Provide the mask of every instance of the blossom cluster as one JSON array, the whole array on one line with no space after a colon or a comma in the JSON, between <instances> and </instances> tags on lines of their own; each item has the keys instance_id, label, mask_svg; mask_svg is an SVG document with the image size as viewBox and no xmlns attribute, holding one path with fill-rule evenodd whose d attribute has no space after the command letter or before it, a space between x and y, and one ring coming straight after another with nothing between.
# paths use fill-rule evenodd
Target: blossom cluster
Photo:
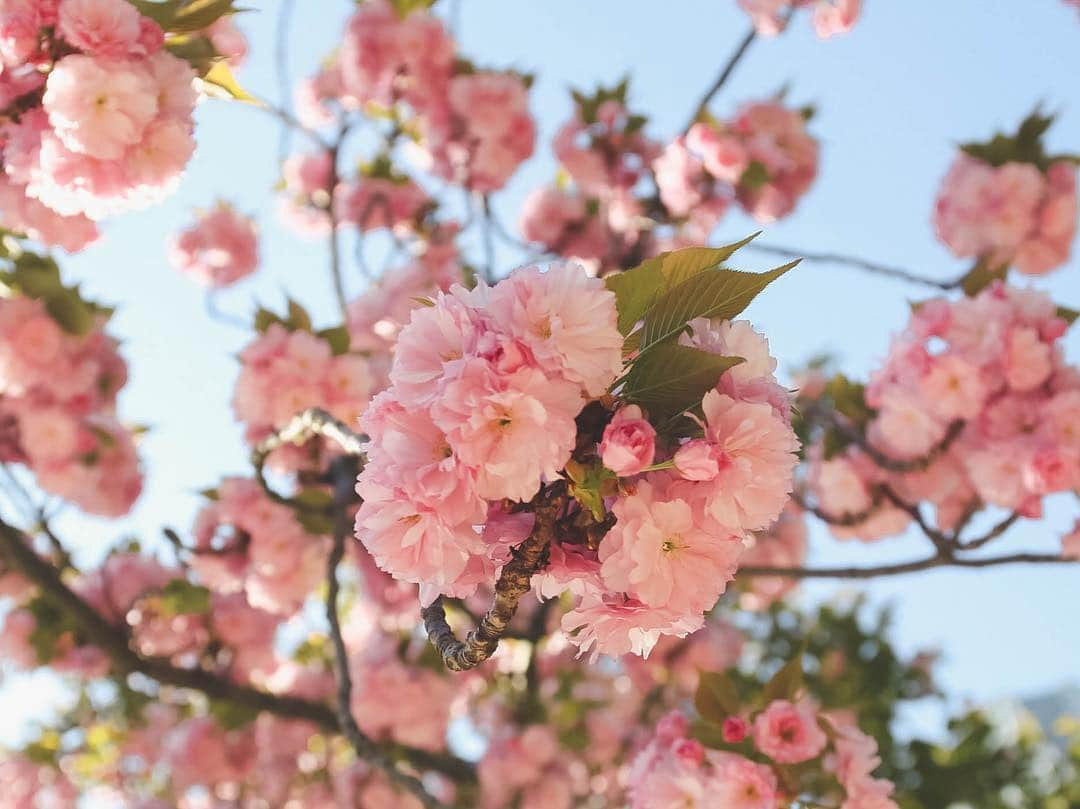
<instances>
[{"instance_id":1,"label":"blossom cluster","mask_svg":"<svg viewBox=\"0 0 1080 809\"><path fill-rule=\"evenodd\" d=\"M288 506L272 501L255 481L243 478L226 478L211 494L212 500L197 514L193 529L194 541L192 566L206 585L216 592L224 593L243 592L250 606L286 616L295 612L322 578L327 537L309 533Z\"/></svg>"},{"instance_id":2,"label":"blossom cluster","mask_svg":"<svg viewBox=\"0 0 1080 809\"><path fill-rule=\"evenodd\" d=\"M270 322L264 331L240 352L241 370L235 386L232 403L234 414L245 426L245 434L249 442L257 443L306 408L321 407L345 423L354 423L367 404L372 391L372 379L366 359L358 354L340 351L324 336L303 328L280 322Z\"/></svg>"},{"instance_id":3,"label":"blossom cluster","mask_svg":"<svg viewBox=\"0 0 1080 809\"><path fill-rule=\"evenodd\" d=\"M846 33L852 29L858 20L862 10L862 0L738 0L739 7L749 15L758 34L769 36L774 36L784 31L788 20L795 11L806 8L811 10L813 28L819 38L824 39Z\"/></svg>"},{"instance_id":4,"label":"blossom cluster","mask_svg":"<svg viewBox=\"0 0 1080 809\"><path fill-rule=\"evenodd\" d=\"M794 701L775 699L755 714L729 716L722 725L723 749L709 749L689 734L690 721L678 710L665 715L657 725L654 737L635 759L630 770L628 792L632 809L657 809L670 806L723 806L732 809L777 809L803 797L791 781L812 762L816 770L832 775L843 791L841 809L896 809L891 782L873 777L873 771L881 764L875 739L861 732L846 715L820 712L807 698ZM805 765L801 770L791 769L791 765Z\"/></svg>"},{"instance_id":5,"label":"blossom cluster","mask_svg":"<svg viewBox=\"0 0 1080 809\"><path fill-rule=\"evenodd\" d=\"M995 166L963 152L957 157L944 178L935 204L934 223L938 236L956 257L981 259L993 266L1010 265L1027 275L1044 275L1068 261L1077 223L1077 190L1075 166L1064 160L1052 163L1044 170L1031 163L1011 161Z\"/></svg>"},{"instance_id":6,"label":"blossom cluster","mask_svg":"<svg viewBox=\"0 0 1080 809\"><path fill-rule=\"evenodd\" d=\"M92 220L155 203L173 190L194 149L192 112L196 102L195 71L188 63L164 49L164 31L125 0L31 0L6 4L0 12L0 28L5 31L0 56L4 67L0 84L0 102L9 113L0 133L3 148L4 226L70 250L80 249L97 235Z\"/></svg>"},{"instance_id":7,"label":"blossom cluster","mask_svg":"<svg viewBox=\"0 0 1080 809\"><path fill-rule=\"evenodd\" d=\"M175 235L169 250L170 261L176 269L208 287L226 287L255 272L259 262L257 231L253 221L225 202L218 202L211 210L198 212L196 222Z\"/></svg>"},{"instance_id":8,"label":"blossom cluster","mask_svg":"<svg viewBox=\"0 0 1080 809\"><path fill-rule=\"evenodd\" d=\"M299 117L313 130L333 123L343 113L360 110L388 119L414 136L410 154L418 168L482 194L502 188L520 164L532 154L536 139L535 123L528 109L528 78L513 72L480 69L455 56L455 44L442 22L424 7L401 7L385 0L371 0L360 5L347 24L340 48L325 62L319 73L301 85L296 98ZM414 228L430 203L424 191L411 178L388 171L388 154L360 167L356 177L337 182L328 151L291 156L283 168L286 195L282 210L286 223L303 232L317 235L329 229L331 205L337 223L365 230L387 227L399 230Z\"/></svg>"},{"instance_id":9,"label":"blossom cluster","mask_svg":"<svg viewBox=\"0 0 1080 809\"><path fill-rule=\"evenodd\" d=\"M54 319L44 300L21 295L0 299L0 460L27 465L42 488L66 499L88 512L105 516L121 516L129 511L141 490L142 480L132 432L116 418L116 395L127 379L127 365L117 351L117 344L103 329L105 317L99 314L86 334L70 334Z\"/></svg>"},{"instance_id":10,"label":"blossom cluster","mask_svg":"<svg viewBox=\"0 0 1080 809\"><path fill-rule=\"evenodd\" d=\"M605 509L615 521L602 518L589 539L560 532L550 539L548 565L533 581L543 598L568 590L580 599L562 625L584 652L646 655L662 634L686 635L702 626L704 616L733 576L748 532L766 529L779 515L790 491L797 441L789 425L787 393L776 383L767 344L746 322L691 320L686 350L743 357L701 400L700 438L664 443L637 403L600 411L599 433L591 434L584 408L589 401L605 395L623 369L615 296L574 264L556 264L543 271L535 267L520 268L496 286L454 287L414 313L400 334L390 374L391 387L375 398L360 422L370 438L367 464L356 487L363 500L356 518L356 533L381 567L399 579L419 584L425 604L441 594L463 597L493 579L512 549L533 532L536 508L566 469L576 492L563 520L583 526ZM587 501L585 463L614 484Z\"/></svg>"},{"instance_id":11,"label":"blossom cluster","mask_svg":"<svg viewBox=\"0 0 1080 809\"><path fill-rule=\"evenodd\" d=\"M691 127L687 134L670 145L656 167L661 198L675 216L702 217L698 209L703 203L715 218L723 213L723 207L714 198L733 198L752 216L761 222L771 222L790 214L800 197L806 192L817 173L818 144L806 131L806 119L803 111L788 108L775 100L744 105L731 122L702 121Z\"/></svg>"},{"instance_id":12,"label":"blossom cluster","mask_svg":"<svg viewBox=\"0 0 1080 809\"><path fill-rule=\"evenodd\" d=\"M950 531L976 504L990 504L1030 517L1040 516L1044 496L1080 485L1080 436L1075 427L1080 414L1080 376L1065 360L1060 341L1069 325L1047 295L994 282L973 298L935 299L919 304L906 330L896 338L882 367L873 376L864 394L870 417L865 429L870 446L893 460L931 458L925 468L889 471L856 444L829 459L817 458L810 472L811 487L821 508L835 517L872 510L874 488L884 483L909 502L927 501L936 507L938 527ZM867 519L853 526L833 528L839 535L873 539L899 532L908 524L908 514L885 502Z\"/></svg>"}]
</instances>

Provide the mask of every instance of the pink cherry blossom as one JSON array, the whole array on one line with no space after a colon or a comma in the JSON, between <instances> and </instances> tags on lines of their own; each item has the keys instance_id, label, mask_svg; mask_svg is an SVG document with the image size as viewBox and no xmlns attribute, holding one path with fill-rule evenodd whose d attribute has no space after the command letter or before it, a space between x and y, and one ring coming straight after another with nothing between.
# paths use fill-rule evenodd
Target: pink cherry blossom
<instances>
[{"instance_id":1,"label":"pink cherry blossom","mask_svg":"<svg viewBox=\"0 0 1080 809\"><path fill-rule=\"evenodd\" d=\"M211 210L199 213L196 223L176 235L170 248L170 260L177 269L207 286L220 287L232 284L255 271L259 262L257 235L254 223L227 203L219 202Z\"/></svg>"},{"instance_id":2,"label":"pink cherry blossom","mask_svg":"<svg viewBox=\"0 0 1080 809\"><path fill-rule=\"evenodd\" d=\"M827 745L827 737L818 724L817 712L806 700L794 703L782 699L769 704L754 720L753 735L755 747L777 763L788 764L800 763L818 757Z\"/></svg>"}]
</instances>

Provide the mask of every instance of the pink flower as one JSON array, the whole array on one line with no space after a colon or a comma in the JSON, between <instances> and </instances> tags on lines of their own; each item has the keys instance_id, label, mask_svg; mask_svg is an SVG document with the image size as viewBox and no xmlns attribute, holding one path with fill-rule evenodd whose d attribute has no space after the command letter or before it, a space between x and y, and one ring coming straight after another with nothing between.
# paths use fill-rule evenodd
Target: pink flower
<instances>
[{"instance_id":1,"label":"pink flower","mask_svg":"<svg viewBox=\"0 0 1080 809\"><path fill-rule=\"evenodd\" d=\"M780 419L769 405L737 401L726 395L711 390L705 395L702 404L706 420L705 439L713 445L720 458L718 475L706 484L709 495L706 506L710 515L720 523L735 531L758 530L766 527L777 518L791 490L793 472L798 441L788 424Z\"/></svg>"},{"instance_id":2,"label":"pink flower","mask_svg":"<svg viewBox=\"0 0 1080 809\"><path fill-rule=\"evenodd\" d=\"M655 429L643 416L640 408L634 404L619 409L605 428L599 448L601 459L606 467L620 476L632 476L638 474L646 467L652 464L655 454Z\"/></svg>"},{"instance_id":3,"label":"pink flower","mask_svg":"<svg viewBox=\"0 0 1080 809\"><path fill-rule=\"evenodd\" d=\"M720 471L720 464L725 459L718 447L705 439L694 439L682 445L676 452L674 456L674 467L680 476L690 481L707 481L715 479Z\"/></svg>"},{"instance_id":4,"label":"pink flower","mask_svg":"<svg viewBox=\"0 0 1080 809\"><path fill-rule=\"evenodd\" d=\"M753 733L755 746L764 754L776 762L783 764L795 764L815 758L821 754L827 743L827 737L818 725L816 712L807 701L792 703L785 700L773 701L754 721Z\"/></svg>"},{"instance_id":5,"label":"pink flower","mask_svg":"<svg viewBox=\"0 0 1080 809\"><path fill-rule=\"evenodd\" d=\"M593 663L600 653L616 657L631 653L647 657L662 633L684 637L704 625L702 615L690 616L680 615L671 610L650 608L641 602L618 595L591 596L584 597L576 608L562 616L562 629L571 636L571 641L579 647L579 656L588 652Z\"/></svg>"},{"instance_id":6,"label":"pink flower","mask_svg":"<svg viewBox=\"0 0 1080 809\"><path fill-rule=\"evenodd\" d=\"M488 308L494 321L510 335L523 341L543 371L577 383L592 397L601 396L622 371L622 337L618 330L615 298L600 279L590 278L581 266L573 263L554 263L545 272L534 266L518 269L491 290Z\"/></svg>"},{"instance_id":7,"label":"pink flower","mask_svg":"<svg viewBox=\"0 0 1080 809\"><path fill-rule=\"evenodd\" d=\"M487 499L507 498L525 502L539 490L541 478L554 479L570 457L576 434L575 417L583 405L577 386L563 380L549 378L536 369L524 367L507 376L500 376L484 361L475 359L467 362L458 377L447 384L442 396L432 408L433 421L445 432L450 445L463 462L477 469L477 492Z\"/></svg>"},{"instance_id":8,"label":"pink flower","mask_svg":"<svg viewBox=\"0 0 1080 809\"><path fill-rule=\"evenodd\" d=\"M716 805L732 809L773 809L777 804L779 798L776 777L768 767L751 761L741 756L727 753L711 752L709 758L713 771L710 781L710 799L716 801Z\"/></svg>"},{"instance_id":9,"label":"pink flower","mask_svg":"<svg viewBox=\"0 0 1080 809\"><path fill-rule=\"evenodd\" d=\"M227 286L254 272L259 261L257 235L253 221L239 213L227 203L219 202L209 211L200 213L196 223L178 234L173 241L170 250L170 260L177 269L192 276L202 284L215 287Z\"/></svg>"},{"instance_id":10,"label":"pink flower","mask_svg":"<svg viewBox=\"0 0 1080 809\"><path fill-rule=\"evenodd\" d=\"M706 517L700 497L689 501L678 497L684 492L674 485L665 496L649 479L638 482L635 494L616 499L612 509L617 518L616 524L603 540L599 550L602 579L610 589L627 593L648 606L689 614L701 613L711 608L734 574L743 545L737 537L728 535ZM695 490L692 485L685 490L689 496Z\"/></svg>"},{"instance_id":11,"label":"pink flower","mask_svg":"<svg viewBox=\"0 0 1080 809\"><path fill-rule=\"evenodd\" d=\"M124 0L63 0L59 7L58 33L74 47L91 55L106 58L120 58L134 52L140 38L142 17L134 6Z\"/></svg>"},{"instance_id":12,"label":"pink flower","mask_svg":"<svg viewBox=\"0 0 1080 809\"><path fill-rule=\"evenodd\" d=\"M813 25L815 32L820 39L825 39L849 32L853 28L861 13L862 0L819 0L814 4L813 17Z\"/></svg>"},{"instance_id":13,"label":"pink flower","mask_svg":"<svg viewBox=\"0 0 1080 809\"><path fill-rule=\"evenodd\" d=\"M920 381L920 392L931 412L939 418L947 421L955 419L972 419L981 411L988 394L987 386L977 368L962 358L954 355L944 355L933 358L929 372Z\"/></svg>"},{"instance_id":14,"label":"pink flower","mask_svg":"<svg viewBox=\"0 0 1080 809\"><path fill-rule=\"evenodd\" d=\"M1018 391L1028 391L1042 384L1052 372L1052 354L1050 346L1043 342L1036 331L1030 328L1016 328L1009 335L1006 358L1005 375L1010 387Z\"/></svg>"},{"instance_id":15,"label":"pink flower","mask_svg":"<svg viewBox=\"0 0 1080 809\"><path fill-rule=\"evenodd\" d=\"M152 79L142 65L128 61L103 61L84 55L74 54L61 59L49 75L43 100L43 105L57 134L66 146L74 151L102 159L119 159L128 147L139 143L145 130L158 113L157 91Z\"/></svg>"},{"instance_id":16,"label":"pink flower","mask_svg":"<svg viewBox=\"0 0 1080 809\"><path fill-rule=\"evenodd\" d=\"M750 728L745 719L737 716L729 716L724 721L722 730L724 741L730 744L737 744L747 737Z\"/></svg>"}]
</instances>

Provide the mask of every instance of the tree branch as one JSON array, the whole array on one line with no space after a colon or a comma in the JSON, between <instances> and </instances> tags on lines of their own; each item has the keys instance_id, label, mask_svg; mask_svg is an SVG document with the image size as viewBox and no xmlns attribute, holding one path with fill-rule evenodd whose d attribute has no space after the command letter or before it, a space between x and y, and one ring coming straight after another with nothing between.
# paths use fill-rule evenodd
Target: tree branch
<instances>
[{"instance_id":1,"label":"tree branch","mask_svg":"<svg viewBox=\"0 0 1080 809\"><path fill-rule=\"evenodd\" d=\"M978 568L1014 564L1075 564L1079 561L1051 554L1018 553L1004 556L981 558L950 558L937 555L918 560L874 567L846 567L810 568L754 566L739 567L736 575L751 577L782 577L798 579L811 578L862 579L899 575L941 567L959 567Z\"/></svg>"},{"instance_id":2,"label":"tree branch","mask_svg":"<svg viewBox=\"0 0 1080 809\"><path fill-rule=\"evenodd\" d=\"M337 681L336 712L338 726L359 757L372 763L384 770L393 782L415 796L428 809L439 809L443 805L427 791L420 780L397 769L392 760L375 742L360 729L353 715L351 706L352 684L347 651L342 634L337 605L340 588L336 570L344 557L346 537L349 533L348 506L354 500L353 485L357 472L355 458L346 456L336 460L332 472L335 507L335 521L332 549L328 557L326 574L327 588L325 607L330 636L335 653L335 668Z\"/></svg>"},{"instance_id":3,"label":"tree branch","mask_svg":"<svg viewBox=\"0 0 1080 809\"><path fill-rule=\"evenodd\" d=\"M757 31L752 25L737 46L734 52L723 67L713 84L708 88L698 103L690 119L683 130L685 134L699 119L713 99L730 77L741 60L757 37Z\"/></svg>"},{"instance_id":4,"label":"tree branch","mask_svg":"<svg viewBox=\"0 0 1080 809\"><path fill-rule=\"evenodd\" d=\"M756 241L746 245L746 249L769 255L788 257L800 257L807 261L852 267L872 274L947 291L959 288L964 276L946 280L939 280L920 275L902 268L882 264L853 256L830 252L817 252L777 245L764 244Z\"/></svg>"},{"instance_id":5,"label":"tree branch","mask_svg":"<svg viewBox=\"0 0 1080 809\"><path fill-rule=\"evenodd\" d=\"M277 695L226 679L205 669L177 667L166 658L141 655L132 648L126 626L110 623L64 582L58 569L33 551L26 535L0 519L0 554L68 614L72 617L87 641L101 650L110 658L116 672L121 675L138 672L162 684L199 692L213 699L225 701L253 711L266 711L282 718L309 721L326 732L336 734L342 731L335 712L323 703L286 695ZM471 765L455 757L439 755L397 744L380 745L385 757L395 761L407 761L418 767L440 771L456 781L474 781L475 773Z\"/></svg>"},{"instance_id":6,"label":"tree branch","mask_svg":"<svg viewBox=\"0 0 1080 809\"><path fill-rule=\"evenodd\" d=\"M512 551L512 558L503 568L496 583L493 604L474 629L461 642L456 638L446 619L441 597L421 611L428 638L440 654L445 666L452 671L463 671L475 668L490 658L497 648L500 639L506 635L509 624L516 612L519 601L530 589L532 576L543 564L546 549L554 537L555 517L565 503L561 493L535 506L535 524L528 538Z\"/></svg>"}]
</instances>

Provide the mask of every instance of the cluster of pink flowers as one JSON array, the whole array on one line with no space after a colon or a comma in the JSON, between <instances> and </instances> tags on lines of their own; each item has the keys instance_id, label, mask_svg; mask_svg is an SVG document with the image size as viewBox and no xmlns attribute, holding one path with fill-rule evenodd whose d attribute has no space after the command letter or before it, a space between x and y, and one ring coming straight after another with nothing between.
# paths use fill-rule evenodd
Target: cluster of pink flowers
<instances>
[{"instance_id":1,"label":"cluster of pink flowers","mask_svg":"<svg viewBox=\"0 0 1080 809\"><path fill-rule=\"evenodd\" d=\"M384 228L408 230L415 226L416 221L431 203L426 194L415 182L407 178L394 176L384 177L360 175L355 181L340 183L334 191L335 197L334 202L337 221L343 225L352 225L363 231L370 231Z\"/></svg>"},{"instance_id":2,"label":"cluster of pink flowers","mask_svg":"<svg viewBox=\"0 0 1080 809\"><path fill-rule=\"evenodd\" d=\"M828 460L819 460L811 471L811 484L820 506L831 515L856 514L871 508L873 486L885 482L909 502L928 501L936 507L938 526L949 531L975 503L983 503L1008 509L1029 517L1040 516L1043 497L1080 486L1080 375L1065 361L1059 341L1069 326L1048 296L995 282L975 297L950 301L938 298L921 304L866 389L866 403L874 412L866 437L876 449L894 459L921 458L941 449L950 429L961 431L926 469L902 474L881 469L857 445ZM864 523L835 531L869 540L901 531L907 524L907 514L885 504Z\"/></svg>"},{"instance_id":3,"label":"cluster of pink flowers","mask_svg":"<svg viewBox=\"0 0 1080 809\"><path fill-rule=\"evenodd\" d=\"M225 478L215 492L214 497L196 516L193 532L195 542L192 565L203 582L214 591L222 593L244 592L250 606L279 614L291 614L297 610L322 577L326 552L326 538L308 533L289 507L272 501L255 481L242 478Z\"/></svg>"},{"instance_id":4,"label":"cluster of pink flowers","mask_svg":"<svg viewBox=\"0 0 1080 809\"><path fill-rule=\"evenodd\" d=\"M1066 161L1055 162L1044 171L1032 163L1008 162L995 166L967 154L960 154L943 180L935 205L934 223L938 236L957 257L982 259L993 265L1012 265L1020 272L1031 275L1043 275L1068 261L1076 229L1078 207L1075 166Z\"/></svg>"},{"instance_id":5,"label":"cluster of pink flowers","mask_svg":"<svg viewBox=\"0 0 1080 809\"><path fill-rule=\"evenodd\" d=\"M766 36L774 36L784 31L788 17L798 9L807 8L812 9L812 22L815 32L819 38L824 39L846 33L852 29L858 20L862 9L862 0L738 0L739 7L749 15L757 32Z\"/></svg>"},{"instance_id":6,"label":"cluster of pink flowers","mask_svg":"<svg viewBox=\"0 0 1080 809\"><path fill-rule=\"evenodd\" d=\"M253 273L257 268L259 260L257 231L252 219L238 212L228 203L218 202L211 210L198 212L196 222L176 235L169 248L169 259L176 269L208 287L226 287Z\"/></svg>"},{"instance_id":7,"label":"cluster of pink flowers","mask_svg":"<svg viewBox=\"0 0 1080 809\"><path fill-rule=\"evenodd\" d=\"M795 568L803 566L806 559L808 546L806 521L803 513L793 502L789 502L775 524L769 530L754 533L741 560L740 565L785 568ZM758 610L765 609L782 599L796 587L797 581L791 578L758 576L743 582L739 603L745 609Z\"/></svg>"},{"instance_id":8,"label":"cluster of pink flowers","mask_svg":"<svg viewBox=\"0 0 1080 809\"><path fill-rule=\"evenodd\" d=\"M575 265L561 264L542 272L536 267L520 269L492 288L482 284L470 292L459 286L437 296L433 306L417 309L400 335L390 375L392 387L376 397L361 423L372 439L357 491L365 499L356 517L357 534L383 569L404 580L420 583L426 602L441 594L468 595L506 561L509 544L520 531L518 515L504 515L500 501L528 502L540 489L543 480L556 480L575 446L577 416L586 402L582 395L599 396L614 381L622 366L620 333L616 330L615 296Z\"/></svg>"},{"instance_id":9,"label":"cluster of pink flowers","mask_svg":"<svg viewBox=\"0 0 1080 809\"><path fill-rule=\"evenodd\" d=\"M791 213L799 199L808 189L817 174L818 143L806 130L806 117L801 110L787 108L777 100L745 104L731 122L698 122L681 138L670 144L656 165L656 176L662 199L673 215L717 220L724 211L725 200L733 197L750 215L762 222L772 222ZM706 215L696 211L703 204L707 205ZM712 225L703 229L706 236Z\"/></svg>"},{"instance_id":10,"label":"cluster of pink flowers","mask_svg":"<svg viewBox=\"0 0 1080 809\"><path fill-rule=\"evenodd\" d=\"M16 296L0 299L0 453L0 460L24 464L35 474L39 486L74 503L86 512L115 517L127 513L141 491L142 479L132 433L116 420L116 395L127 379L126 364L117 351L117 343L105 334L102 321L84 336L67 333L50 315L43 300Z\"/></svg>"},{"instance_id":11,"label":"cluster of pink flowers","mask_svg":"<svg viewBox=\"0 0 1080 809\"><path fill-rule=\"evenodd\" d=\"M63 0L56 2L24 2L8 4L0 11L0 28L6 33L1 53L5 74L21 84L16 92L9 87L7 104L18 110L2 128L4 180L37 202L4 206L5 226L26 227L35 237L76 250L93 237L92 220L153 203L172 191L194 150L192 111L196 102L195 73L188 63L163 50L163 29L124 0ZM81 239L64 232L64 224L70 222Z\"/></svg>"},{"instance_id":12,"label":"cluster of pink flowers","mask_svg":"<svg viewBox=\"0 0 1080 809\"><path fill-rule=\"evenodd\" d=\"M477 192L488 193L502 188L519 166L532 155L536 136L535 123L528 109L528 90L525 79L512 72L481 71L457 74L450 80L446 97L424 115L423 145L432 171L439 176Z\"/></svg>"},{"instance_id":13,"label":"cluster of pink flowers","mask_svg":"<svg viewBox=\"0 0 1080 809\"><path fill-rule=\"evenodd\" d=\"M575 115L559 129L554 138L553 148L565 177L572 181L572 186L550 186L536 189L524 203L519 225L525 238L559 254L580 261L593 270L619 265L623 257L651 242L650 223L635 189L660 151L659 146L644 134L645 118L631 114L625 104L626 84L612 91L602 89L591 99L576 94Z\"/></svg>"},{"instance_id":14,"label":"cluster of pink flowers","mask_svg":"<svg viewBox=\"0 0 1080 809\"><path fill-rule=\"evenodd\" d=\"M872 773L880 764L875 741L843 718L819 712L812 703L805 699L794 702L776 699L754 716L730 716L724 721L722 733L725 743L741 752L714 750L689 737L689 720L678 710L665 715L657 725L655 735L634 760L629 773L628 792L632 809L659 809L671 806L722 806L726 809L782 809L798 796L790 791L794 770L788 769L783 780L778 775L778 769L815 762L818 770L833 775L844 792L842 809L896 809L891 782L873 778Z\"/></svg>"},{"instance_id":15,"label":"cluster of pink flowers","mask_svg":"<svg viewBox=\"0 0 1080 809\"><path fill-rule=\"evenodd\" d=\"M617 655L632 652L646 656L662 634L685 635L702 627L703 618L734 576L749 533L766 529L779 517L790 492L798 442L790 426L788 394L774 379L775 360L769 355L767 342L745 321L714 323L702 318L691 322L693 337L682 338L699 349L746 359L723 375L716 389L706 393L702 402L704 437L683 442L668 455L672 470L647 471L658 456L653 429L633 404L618 411L604 432L599 451L604 464L621 477L645 474L627 483L610 507L617 520L594 554L577 547L553 548L551 565L539 576L541 582L554 581L583 597L576 608L563 617L563 628L584 651Z\"/></svg>"},{"instance_id":16,"label":"cluster of pink flowers","mask_svg":"<svg viewBox=\"0 0 1080 809\"><path fill-rule=\"evenodd\" d=\"M425 604L440 594L467 596L492 577L533 528L533 514L513 504L530 502L545 483L556 481L582 439L574 422L587 400L603 395L623 368L614 296L575 264L557 264L545 271L525 267L494 286L439 294L432 306L416 309L400 335L390 374L391 389L376 397L361 422L372 443L357 489L364 501L356 517L357 534L382 568L401 580L419 583ZM704 437L671 447L657 447L657 432L636 404L617 408L592 451L622 482L605 504L616 520L597 545L556 538L549 547L550 563L533 581L544 598L569 590L581 599L562 626L583 652L647 655L662 633L683 636L696 629L733 576L748 532L766 529L780 514L791 488L797 441L790 427L788 393L776 383L766 341L744 321L715 323L699 318L685 341L696 349L744 357L745 362L728 372L702 402Z\"/></svg>"},{"instance_id":17,"label":"cluster of pink flowers","mask_svg":"<svg viewBox=\"0 0 1080 809\"><path fill-rule=\"evenodd\" d=\"M241 369L234 392L232 404L236 418L245 424L247 441L255 443L305 409L319 406L346 423L354 423L366 406L372 391L372 378L365 358L355 353L336 353L327 339L304 329L290 330L280 323L274 323L240 352Z\"/></svg>"}]
</instances>

